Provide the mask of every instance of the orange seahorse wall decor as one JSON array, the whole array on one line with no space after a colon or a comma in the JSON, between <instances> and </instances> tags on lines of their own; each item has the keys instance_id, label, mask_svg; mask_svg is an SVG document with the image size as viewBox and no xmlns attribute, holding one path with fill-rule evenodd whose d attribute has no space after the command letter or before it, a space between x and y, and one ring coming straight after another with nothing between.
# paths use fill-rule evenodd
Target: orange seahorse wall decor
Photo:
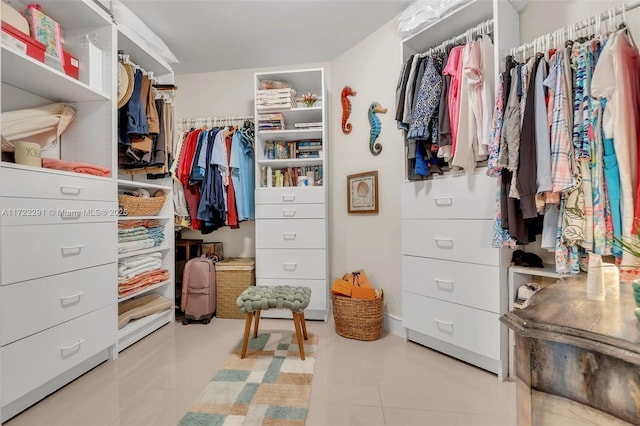
<instances>
[{"instance_id":1,"label":"orange seahorse wall decor","mask_svg":"<svg viewBox=\"0 0 640 426\"><path fill-rule=\"evenodd\" d=\"M342 117L342 130L345 135L351 133L352 128L352 124L347 122L351 113L351 104L347 97L348 96L355 96L358 92L353 91L350 86L345 86L342 91L341 96L342 110L343 108Z\"/></svg>"}]
</instances>

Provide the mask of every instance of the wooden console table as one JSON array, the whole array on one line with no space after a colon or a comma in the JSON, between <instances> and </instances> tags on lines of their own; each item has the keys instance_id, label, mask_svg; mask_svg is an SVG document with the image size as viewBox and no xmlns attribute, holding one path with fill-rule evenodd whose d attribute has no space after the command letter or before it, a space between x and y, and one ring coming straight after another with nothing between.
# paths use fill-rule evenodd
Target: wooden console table
<instances>
[{"instance_id":1,"label":"wooden console table","mask_svg":"<svg viewBox=\"0 0 640 426\"><path fill-rule=\"evenodd\" d=\"M635 303L630 285L621 285L620 300L591 301L586 298L586 279L572 284L563 283L553 284L543 289L532 297L530 305L524 309L511 311L501 317L501 321L514 331L516 338L515 359L518 425L640 425L640 324L634 316Z\"/></svg>"}]
</instances>

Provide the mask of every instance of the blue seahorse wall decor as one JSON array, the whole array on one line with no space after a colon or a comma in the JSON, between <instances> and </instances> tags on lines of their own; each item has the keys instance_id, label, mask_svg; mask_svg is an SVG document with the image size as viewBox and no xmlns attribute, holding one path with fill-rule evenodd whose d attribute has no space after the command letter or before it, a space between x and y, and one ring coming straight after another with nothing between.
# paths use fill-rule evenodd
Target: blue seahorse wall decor
<instances>
[{"instance_id":1,"label":"blue seahorse wall decor","mask_svg":"<svg viewBox=\"0 0 640 426\"><path fill-rule=\"evenodd\" d=\"M387 112L387 108L382 107L380 103L373 101L368 110L368 116L370 127L370 137L369 146L370 150L373 155L379 155L382 150L382 145L376 141L379 136L381 132L381 120L374 114L380 113L384 114Z\"/></svg>"}]
</instances>

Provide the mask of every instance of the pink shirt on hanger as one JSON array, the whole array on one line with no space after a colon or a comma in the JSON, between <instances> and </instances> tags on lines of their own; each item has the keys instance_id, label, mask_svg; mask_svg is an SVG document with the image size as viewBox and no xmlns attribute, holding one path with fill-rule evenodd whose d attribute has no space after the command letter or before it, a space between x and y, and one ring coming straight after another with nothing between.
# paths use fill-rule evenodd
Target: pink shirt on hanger
<instances>
[{"instance_id":1,"label":"pink shirt on hanger","mask_svg":"<svg viewBox=\"0 0 640 426\"><path fill-rule=\"evenodd\" d=\"M450 147L451 152L444 155L445 158L451 158L455 153L460 110L460 89L462 77L462 53L464 46L456 46L451 49L446 66L443 70L443 74L451 76L448 98L451 133L451 138L452 142ZM448 146L442 146L443 150L449 148Z\"/></svg>"}]
</instances>

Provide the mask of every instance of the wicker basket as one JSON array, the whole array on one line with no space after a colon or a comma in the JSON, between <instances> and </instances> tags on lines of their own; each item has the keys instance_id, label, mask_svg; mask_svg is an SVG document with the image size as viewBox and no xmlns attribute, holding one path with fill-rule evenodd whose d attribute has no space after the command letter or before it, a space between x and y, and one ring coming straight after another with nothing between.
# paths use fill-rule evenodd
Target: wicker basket
<instances>
[{"instance_id":1,"label":"wicker basket","mask_svg":"<svg viewBox=\"0 0 640 426\"><path fill-rule=\"evenodd\" d=\"M367 341L377 340L381 336L383 316L383 296L379 299L354 299L347 297L336 295L332 295L332 306L336 332L341 336L348 338Z\"/></svg>"},{"instance_id":2,"label":"wicker basket","mask_svg":"<svg viewBox=\"0 0 640 426\"><path fill-rule=\"evenodd\" d=\"M236 303L236 301L240 294L250 286L255 285L255 260L252 258L229 258L216 263L216 317L221 318L231 318L242 319L247 318L245 314L241 313Z\"/></svg>"},{"instance_id":3,"label":"wicker basket","mask_svg":"<svg viewBox=\"0 0 640 426\"><path fill-rule=\"evenodd\" d=\"M166 198L166 194L164 194L151 197L140 197L123 194L119 194L118 198L121 211L123 216L154 216L158 214L164 203Z\"/></svg>"}]
</instances>

